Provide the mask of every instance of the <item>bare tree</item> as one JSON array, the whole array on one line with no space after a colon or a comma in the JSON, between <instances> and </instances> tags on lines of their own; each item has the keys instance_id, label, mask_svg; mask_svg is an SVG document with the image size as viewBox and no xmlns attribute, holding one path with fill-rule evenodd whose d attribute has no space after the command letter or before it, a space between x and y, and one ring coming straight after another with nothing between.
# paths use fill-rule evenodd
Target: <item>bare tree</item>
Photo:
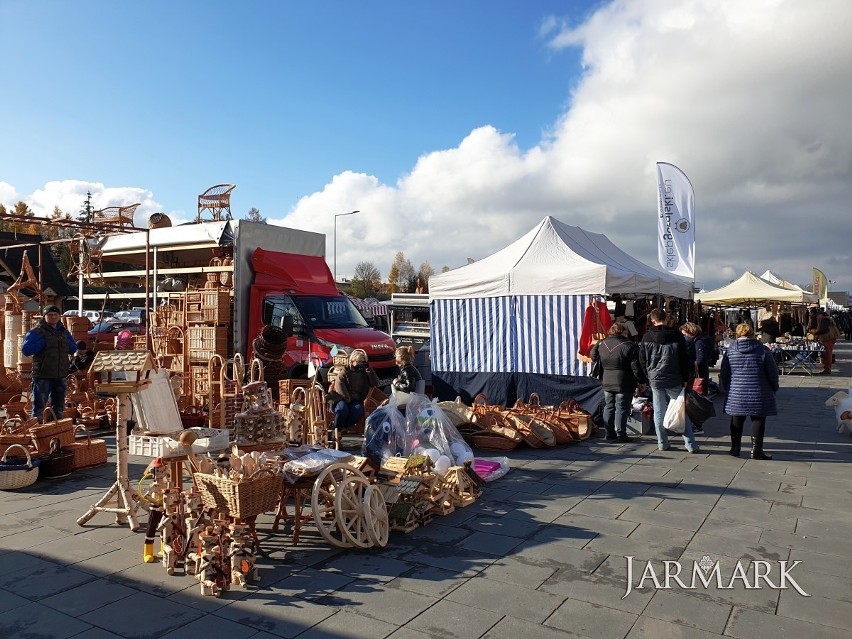
<instances>
[{"instance_id":1,"label":"bare tree","mask_svg":"<svg viewBox=\"0 0 852 639\"><path fill-rule=\"evenodd\" d=\"M351 283L351 290L353 295L361 298L374 297L380 289L381 285L381 276L379 270L372 262L360 262L356 265Z\"/></svg>"}]
</instances>

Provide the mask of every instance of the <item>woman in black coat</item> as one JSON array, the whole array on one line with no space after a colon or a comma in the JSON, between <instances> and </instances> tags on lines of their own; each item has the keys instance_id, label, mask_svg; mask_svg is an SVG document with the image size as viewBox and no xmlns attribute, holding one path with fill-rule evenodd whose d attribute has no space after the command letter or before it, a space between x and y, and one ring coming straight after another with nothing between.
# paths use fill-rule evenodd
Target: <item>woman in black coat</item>
<instances>
[{"instance_id":1,"label":"woman in black coat","mask_svg":"<svg viewBox=\"0 0 852 639\"><path fill-rule=\"evenodd\" d=\"M639 353L637 345L628 339L625 324L618 322L610 327L607 337L593 346L590 355L593 361L600 360L604 393L604 402L603 417L606 429L606 440L611 441L627 442L631 441L626 432L627 420L630 414L632 399L638 386L643 385L647 382L639 360Z\"/></svg>"}]
</instances>

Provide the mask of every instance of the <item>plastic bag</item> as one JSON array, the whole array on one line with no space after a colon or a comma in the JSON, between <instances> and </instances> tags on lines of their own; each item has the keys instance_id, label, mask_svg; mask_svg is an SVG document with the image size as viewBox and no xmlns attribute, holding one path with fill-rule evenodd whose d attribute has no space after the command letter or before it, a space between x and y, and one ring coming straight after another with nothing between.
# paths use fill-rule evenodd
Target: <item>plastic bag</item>
<instances>
[{"instance_id":1,"label":"plastic bag","mask_svg":"<svg viewBox=\"0 0 852 639\"><path fill-rule=\"evenodd\" d=\"M715 406L711 400L697 392L692 390L687 390L684 395L685 399L685 406L686 414L693 423L700 426L710 418L716 416Z\"/></svg>"},{"instance_id":2,"label":"plastic bag","mask_svg":"<svg viewBox=\"0 0 852 639\"><path fill-rule=\"evenodd\" d=\"M373 464L381 466L388 458L404 454L406 446L406 432L405 419L398 409L398 405L394 396L390 397L387 404L377 408L366 418L364 438L362 445L361 454L369 459Z\"/></svg>"},{"instance_id":3,"label":"plastic bag","mask_svg":"<svg viewBox=\"0 0 852 639\"><path fill-rule=\"evenodd\" d=\"M405 455L418 454L429 456L435 466L436 473L443 475L450 466L459 466L473 460L473 453L469 445L464 440L451 420L437 404L424 395L411 393L406 409L406 442Z\"/></svg>"},{"instance_id":4,"label":"plastic bag","mask_svg":"<svg viewBox=\"0 0 852 639\"><path fill-rule=\"evenodd\" d=\"M664 418L663 426L667 430L674 433L685 433L685 427L686 412L685 407L685 395L682 389L677 398L669 402Z\"/></svg>"},{"instance_id":5,"label":"plastic bag","mask_svg":"<svg viewBox=\"0 0 852 639\"><path fill-rule=\"evenodd\" d=\"M476 458L473 462L473 471L486 482L490 482L500 478L507 474L510 469L508 457L492 458Z\"/></svg>"}]
</instances>

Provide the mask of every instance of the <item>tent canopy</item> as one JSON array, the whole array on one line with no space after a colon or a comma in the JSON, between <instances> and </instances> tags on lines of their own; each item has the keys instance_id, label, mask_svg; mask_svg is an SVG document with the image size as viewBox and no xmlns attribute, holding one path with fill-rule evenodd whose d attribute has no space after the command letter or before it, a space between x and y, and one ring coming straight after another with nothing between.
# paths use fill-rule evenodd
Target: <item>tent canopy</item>
<instances>
[{"instance_id":1,"label":"tent canopy","mask_svg":"<svg viewBox=\"0 0 852 639\"><path fill-rule=\"evenodd\" d=\"M727 306L759 305L769 302L787 302L795 304L817 304L817 296L800 289L796 290L772 284L747 270L741 277L727 285L711 291L695 294L695 300L704 304L713 304Z\"/></svg>"},{"instance_id":2,"label":"tent canopy","mask_svg":"<svg viewBox=\"0 0 852 639\"><path fill-rule=\"evenodd\" d=\"M795 284L780 278L770 270L767 270L759 277L773 284L789 290L793 290L801 292L808 292L802 288Z\"/></svg>"},{"instance_id":3,"label":"tent canopy","mask_svg":"<svg viewBox=\"0 0 852 639\"><path fill-rule=\"evenodd\" d=\"M515 295L646 294L659 294L685 298L691 298L692 286L690 281L655 270L632 257L613 244L605 235L588 232L579 227L567 225L549 216L524 236L503 249L479 261L448 272L432 276L429 280L430 299L461 299L498 297Z\"/></svg>"}]
</instances>

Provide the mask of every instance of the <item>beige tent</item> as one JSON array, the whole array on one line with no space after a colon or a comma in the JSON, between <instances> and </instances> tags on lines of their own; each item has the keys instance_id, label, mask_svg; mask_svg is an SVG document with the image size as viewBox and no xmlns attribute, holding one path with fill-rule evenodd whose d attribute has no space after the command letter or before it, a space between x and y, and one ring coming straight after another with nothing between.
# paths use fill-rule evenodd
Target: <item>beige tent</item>
<instances>
[{"instance_id":1,"label":"beige tent","mask_svg":"<svg viewBox=\"0 0 852 639\"><path fill-rule=\"evenodd\" d=\"M800 289L792 289L772 284L747 270L741 277L727 285L714 290L695 294L695 301L707 305L736 306L761 306L769 302L785 302L793 304L815 304L819 302L817 296Z\"/></svg>"}]
</instances>

